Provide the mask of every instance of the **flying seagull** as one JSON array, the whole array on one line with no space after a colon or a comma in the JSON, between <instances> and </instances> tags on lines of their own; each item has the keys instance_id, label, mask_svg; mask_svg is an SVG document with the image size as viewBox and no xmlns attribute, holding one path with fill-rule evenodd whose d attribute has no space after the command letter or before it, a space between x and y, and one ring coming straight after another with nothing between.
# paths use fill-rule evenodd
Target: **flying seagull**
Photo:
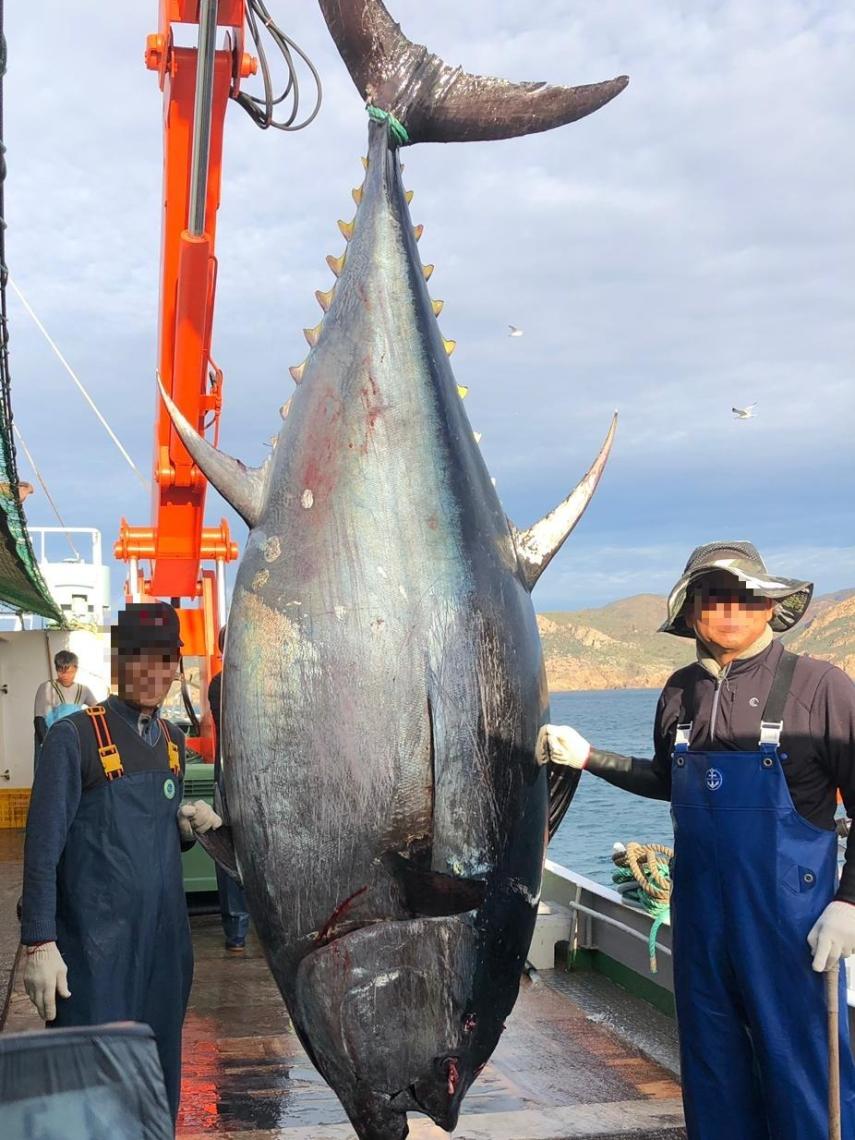
<instances>
[{"instance_id":1,"label":"flying seagull","mask_svg":"<svg viewBox=\"0 0 855 1140\"><path fill-rule=\"evenodd\" d=\"M735 417L742 420L755 417L754 409L759 405L755 402L744 408L731 407Z\"/></svg>"},{"instance_id":2,"label":"flying seagull","mask_svg":"<svg viewBox=\"0 0 855 1140\"><path fill-rule=\"evenodd\" d=\"M508 335L512 337L519 337L523 335L524 330L512 325L508 325L510 331Z\"/></svg>"}]
</instances>

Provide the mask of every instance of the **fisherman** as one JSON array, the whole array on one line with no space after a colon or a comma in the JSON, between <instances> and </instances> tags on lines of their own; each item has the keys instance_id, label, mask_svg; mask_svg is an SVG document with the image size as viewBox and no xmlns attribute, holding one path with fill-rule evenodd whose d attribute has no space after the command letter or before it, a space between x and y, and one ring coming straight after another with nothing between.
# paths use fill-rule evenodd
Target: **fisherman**
<instances>
[{"instance_id":1,"label":"fisherman","mask_svg":"<svg viewBox=\"0 0 855 1140\"><path fill-rule=\"evenodd\" d=\"M204 801L181 805L185 747L182 731L159 716L159 708L177 674L180 644L178 615L168 604L155 602L128 605L112 628L112 673L118 696L59 721L47 735L34 782L25 843L22 936L26 956L24 974L26 992L49 1027L89 1025L128 1020L150 1024L156 1039L173 1119L178 1110L182 1025L192 978L193 962L180 856L197 834L219 826L221 820Z\"/></svg>"},{"instance_id":2,"label":"fisherman","mask_svg":"<svg viewBox=\"0 0 855 1140\"><path fill-rule=\"evenodd\" d=\"M837 882L836 792L840 789L849 816L855 814L855 686L843 671L825 662L789 653L771 634L791 629L803 615L812 595L812 583L770 575L754 545L744 542L716 542L696 548L669 597L667 620L660 631L696 640L697 662L677 671L666 683L657 707L652 761L598 750L571 727L544 726L537 741L538 758L586 770L625 790L670 802L675 831L672 912L675 994L680 1034L683 1095L689 1140L804 1140L828 1135L828 1049L823 972L855 951L855 839L850 838L842 878ZM855 1075L845 1014L840 1021L842 1136L855 1137ZM841 970L841 1009L845 1012L845 970Z\"/></svg>"},{"instance_id":3,"label":"fisherman","mask_svg":"<svg viewBox=\"0 0 855 1140\"><path fill-rule=\"evenodd\" d=\"M221 917L225 939L225 948L228 953L239 954L244 952L249 923L249 915L243 889L218 863L215 864ZM208 700L215 729L215 742L214 781L222 800L223 794L221 740L221 698L222 670L211 680L208 690ZM226 628L222 627L219 632L218 643L220 654L224 652Z\"/></svg>"},{"instance_id":4,"label":"fisherman","mask_svg":"<svg viewBox=\"0 0 855 1140\"><path fill-rule=\"evenodd\" d=\"M78 656L69 650L59 650L54 657L55 679L43 682L36 691L34 703L34 726L37 749L41 745L50 726L57 720L73 712L79 711L84 707L97 705L98 701L88 686L76 682L79 665Z\"/></svg>"}]
</instances>

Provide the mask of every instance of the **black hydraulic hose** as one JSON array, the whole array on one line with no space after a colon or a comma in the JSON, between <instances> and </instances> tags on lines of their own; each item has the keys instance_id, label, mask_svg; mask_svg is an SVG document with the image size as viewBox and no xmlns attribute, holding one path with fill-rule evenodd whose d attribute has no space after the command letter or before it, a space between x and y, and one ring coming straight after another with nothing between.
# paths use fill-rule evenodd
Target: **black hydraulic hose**
<instances>
[{"instance_id":1,"label":"black hydraulic hose","mask_svg":"<svg viewBox=\"0 0 855 1140\"><path fill-rule=\"evenodd\" d=\"M193 731L193 735L199 736L200 732L200 723L191 699L184 670L183 657L179 657L179 671L182 702L191 724Z\"/></svg>"},{"instance_id":2,"label":"black hydraulic hose","mask_svg":"<svg viewBox=\"0 0 855 1140\"><path fill-rule=\"evenodd\" d=\"M273 20L263 0L245 0L245 12L248 29L258 58L264 94L260 97L239 91L236 101L261 129L273 128L284 131L296 131L307 127L319 113L322 101L322 86L319 72L308 56ZM284 88L279 95L274 94L270 65L264 46L260 24L265 28L285 63L287 78ZM300 87L296 56L307 67L315 86L316 98L311 112L298 122L300 103ZM274 110L288 99L292 100L290 110L282 120L274 119Z\"/></svg>"}]
</instances>

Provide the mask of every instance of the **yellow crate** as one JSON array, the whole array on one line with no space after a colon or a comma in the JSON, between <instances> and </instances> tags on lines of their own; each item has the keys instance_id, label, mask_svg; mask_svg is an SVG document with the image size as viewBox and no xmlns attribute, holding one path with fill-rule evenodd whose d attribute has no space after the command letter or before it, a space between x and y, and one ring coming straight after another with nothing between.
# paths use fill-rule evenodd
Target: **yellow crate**
<instances>
[{"instance_id":1,"label":"yellow crate","mask_svg":"<svg viewBox=\"0 0 855 1140\"><path fill-rule=\"evenodd\" d=\"M0 790L0 829L17 829L26 827L27 817L31 794L31 788L9 788Z\"/></svg>"}]
</instances>

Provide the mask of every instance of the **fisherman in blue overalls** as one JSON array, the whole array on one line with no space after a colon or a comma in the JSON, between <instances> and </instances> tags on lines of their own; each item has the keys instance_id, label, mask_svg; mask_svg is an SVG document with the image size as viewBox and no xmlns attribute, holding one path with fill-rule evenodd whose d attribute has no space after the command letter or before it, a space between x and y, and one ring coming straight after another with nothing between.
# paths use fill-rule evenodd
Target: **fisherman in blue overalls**
<instances>
[{"instance_id":1,"label":"fisherman in blue overalls","mask_svg":"<svg viewBox=\"0 0 855 1140\"><path fill-rule=\"evenodd\" d=\"M33 787L25 844L22 937L25 953L24 983L28 995L49 1027L93 1025L126 1020L147 1023L154 1031L173 1120L177 1116L180 1088L182 1026L192 978L193 961L180 855L196 836L222 823L205 802L181 804L185 746L182 731L160 717L159 708L176 676L181 646L178 617L171 606L158 602L128 605L112 629L113 679L118 696L58 721L47 733Z\"/></svg>"},{"instance_id":2,"label":"fisherman in blue overalls","mask_svg":"<svg viewBox=\"0 0 855 1140\"><path fill-rule=\"evenodd\" d=\"M685 1113L689 1140L822 1140L828 1133L828 1043L823 972L855 951L855 841L850 833L844 870L838 884L835 815L838 788L850 817L855 815L855 686L846 674L828 663L789 653L771 634L789 629L805 614L813 584L770 575L754 546L743 542L719 542L696 548L669 598L664 632L696 640L697 661L671 676L659 699L654 735L655 757L649 761L600 751L569 727L545 726L538 740L538 757L587 770L626 790L671 802L675 834L672 906L673 960ZM855 1139L855 1074L846 1019L845 970L840 971L840 1029L842 1136Z\"/></svg>"}]
</instances>

